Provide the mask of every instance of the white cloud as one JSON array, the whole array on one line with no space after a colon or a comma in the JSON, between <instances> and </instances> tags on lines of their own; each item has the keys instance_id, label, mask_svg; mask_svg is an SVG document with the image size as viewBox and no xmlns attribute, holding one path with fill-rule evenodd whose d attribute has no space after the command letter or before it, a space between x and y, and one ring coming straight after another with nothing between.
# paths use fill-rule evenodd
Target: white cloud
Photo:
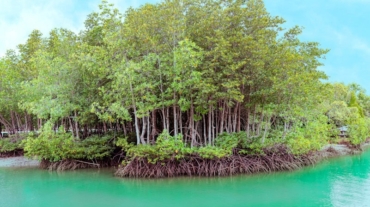
<instances>
[{"instance_id":1,"label":"white cloud","mask_svg":"<svg viewBox=\"0 0 370 207\"><path fill-rule=\"evenodd\" d=\"M356 51L360 52L358 54L364 55L366 56L370 56L370 42L354 34L351 30L347 28L337 29L332 28L328 30L328 34L332 39L333 37L333 42L342 47L338 47L338 49L347 49Z\"/></svg>"},{"instance_id":2,"label":"white cloud","mask_svg":"<svg viewBox=\"0 0 370 207\"><path fill-rule=\"evenodd\" d=\"M83 24L88 14L94 11L98 11L98 6L101 0L30 0L0 0L0 57L3 56L8 49L16 49L17 44L24 44L32 30L39 29L46 37L50 31L55 28L66 28L75 32L79 32L83 28ZM146 2L157 2L160 0L108 0L109 3L113 3L123 14L129 6L137 7Z\"/></svg>"}]
</instances>

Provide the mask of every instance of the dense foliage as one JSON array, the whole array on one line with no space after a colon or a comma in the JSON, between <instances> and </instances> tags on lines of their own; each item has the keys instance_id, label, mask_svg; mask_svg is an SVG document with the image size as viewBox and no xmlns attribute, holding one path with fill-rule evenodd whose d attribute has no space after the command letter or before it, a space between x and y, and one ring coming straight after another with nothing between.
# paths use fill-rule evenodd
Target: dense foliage
<instances>
[{"instance_id":1,"label":"dense foliage","mask_svg":"<svg viewBox=\"0 0 370 207\"><path fill-rule=\"evenodd\" d=\"M3 153L7 153L12 152L16 150L22 149L23 147L21 145L21 139L7 138L2 138L4 139L0 139L0 156Z\"/></svg>"},{"instance_id":2,"label":"dense foliage","mask_svg":"<svg viewBox=\"0 0 370 207\"><path fill-rule=\"evenodd\" d=\"M37 30L33 31L25 43L19 45L16 51L9 50L0 60L0 128L13 133L39 131L39 136L31 136L23 143L27 155L54 161L66 159L98 159L109 155L114 149L111 138L98 136L109 133L121 133L129 139L120 139L116 144L125 150L130 157L143 157L153 162L174 158L179 159L189 154L197 154L205 158L229 156L236 149L245 154L262 154L264 148L279 144L288 146L293 154L301 154L320 149L324 144L336 139L339 133L338 127L347 126L350 143L357 145L365 141L369 134L370 98L361 87L355 84L325 83L326 75L317 68L322 65L320 61L329 50L319 48L319 43L299 41L299 35L302 31L299 26L285 30L282 26L284 19L270 15L266 10L262 0L168 0L155 4L146 4L137 8L130 8L123 15L104 0L100 6L100 11L91 13L85 21L85 28L78 34L63 28L55 28L45 37Z\"/></svg>"},{"instance_id":3,"label":"dense foliage","mask_svg":"<svg viewBox=\"0 0 370 207\"><path fill-rule=\"evenodd\" d=\"M63 128L59 128L58 132L51 130L50 126L51 122L47 122L44 126L39 135L37 136L30 135L27 139L23 141L24 149L26 152L26 156L32 157L36 158L40 160L47 160L53 162L69 159L95 160L100 160L107 157L110 157L114 149L114 145L112 143L112 138L108 136L101 137L97 136L92 136L82 140L77 139L70 134L65 132Z\"/></svg>"}]
</instances>

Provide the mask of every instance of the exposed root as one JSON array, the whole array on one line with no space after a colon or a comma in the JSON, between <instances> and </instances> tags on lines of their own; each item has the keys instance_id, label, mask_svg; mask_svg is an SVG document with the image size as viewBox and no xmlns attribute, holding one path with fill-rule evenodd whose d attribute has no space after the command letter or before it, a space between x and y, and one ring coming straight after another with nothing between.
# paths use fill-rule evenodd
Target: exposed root
<instances>
[{"instance_id":1,"label":"exposed root","mask_svg":"<svg viewBox=\"0 0 370 207\"><path fill-rule=\"evenodd\" d=\"M9 152L4 152L0 153L0 158L4 158L13 157L23 156L24 152L22 151L24 150L19 149Z\"/></svg>"},{"instance_id":2,"label":"exposed root","mask_svg":"<svg viewBox=\"0 0 370 207\"><path fill-rule=\"evenodd\" d=\"M334 148L330 146L326 151L329 153L334 154L339 154L339 152Z\"/></svg>"},{"instance_id":3,"label":"exposed root","mask_svg":"<svg viewBox=\"0 0 370 207\"><path fill-rule=\"evenodd\" d=\"M197 155L192 155L180 160L173 159L153 164L142 158L135 158L129 162L126 166L121 166L115 173L116 176L125 177L156 178L182 176L226 176L243 173L248 174L263 172L285 171L289 171L309 165L312 165L317 162L318 157L310 154L299 156L295 156L289 153L286 147L282 146L275 146L274 148L266 149L264 155L241 155L237 153L229 157L210 159L204 159Z\"/></svg>"},{"instance_id":4,"label":"exposed root","mask_svg":"<svg viewBox=\"0 0 370 207\"><path fill-rule=\"evenodd\" d=\"M90 168L97 168L108 167L113 166L118 164L116 163L108 160L96 162L94 162L83 160L67 159L69 160L64 160L55 162L51 162L48 160L42 160L40 163L40 168L45 169L52 171L61 171L72 170Z\"/></svg>"}]
</instances>

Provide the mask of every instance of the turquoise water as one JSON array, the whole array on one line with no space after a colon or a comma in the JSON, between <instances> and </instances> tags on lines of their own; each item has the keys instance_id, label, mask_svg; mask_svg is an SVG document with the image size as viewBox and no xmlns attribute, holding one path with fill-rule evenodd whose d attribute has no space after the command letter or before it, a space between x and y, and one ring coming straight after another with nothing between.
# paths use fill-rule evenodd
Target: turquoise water
<instances>
[{"instance_id":1,"label":"turquoise water","mask_svg":"<svg viewBox=\"0 0 370 207\"><path fill-rule=\"evenodd\" d=\"M33 168L0 168L0 207L22 207L33 206L38 207L61 206L65 207L84 206L115 206L140 207L154 206L158 207L177 206L198 206L202 207L209 206L215 207L222 206L336 206L370 206L370 150L361 155L338 158L325 161L318 165L293 172L284 172L271 174L249 175L220 178L183 178L150 180L124 179L112 177L113 170L86 170L60 173L45 171Z\"/></svg>"}]
</instances>

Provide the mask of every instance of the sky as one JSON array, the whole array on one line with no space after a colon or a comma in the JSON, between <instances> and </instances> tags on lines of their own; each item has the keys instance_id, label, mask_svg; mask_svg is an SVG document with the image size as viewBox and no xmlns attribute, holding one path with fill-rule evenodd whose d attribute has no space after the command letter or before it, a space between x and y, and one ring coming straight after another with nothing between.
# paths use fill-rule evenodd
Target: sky
<instances>
[{"instance_id":1,"label":"sky","mask_svg":"<svg viewBox=\"0 0 370 207\"><path fill-rule=\"evenodd\" d=\"M329 77L329 82L359 83L370 95L370 49L370 31L369 22L370 0L265 0L265 6L272 16L279 16L285 19L286 23L282 27L290 28L296 25L304 27L303 34L299 37L303 41L310 41L319 42L322 48L331 49L322 62L324 66L320 67ZM84 27L83 23L89 13L97 11L100 0L4 0L0 0L0 57L4 55L8 49L16 49L17 45L25 42L33 29L39 29L45 36L54 28L66 28L76 32L80 31ZM159 2L159 0L107 0L115 5L122 13L129 7L137 7L145 3L152 3Z\"/></svg>"}]
</instances>

